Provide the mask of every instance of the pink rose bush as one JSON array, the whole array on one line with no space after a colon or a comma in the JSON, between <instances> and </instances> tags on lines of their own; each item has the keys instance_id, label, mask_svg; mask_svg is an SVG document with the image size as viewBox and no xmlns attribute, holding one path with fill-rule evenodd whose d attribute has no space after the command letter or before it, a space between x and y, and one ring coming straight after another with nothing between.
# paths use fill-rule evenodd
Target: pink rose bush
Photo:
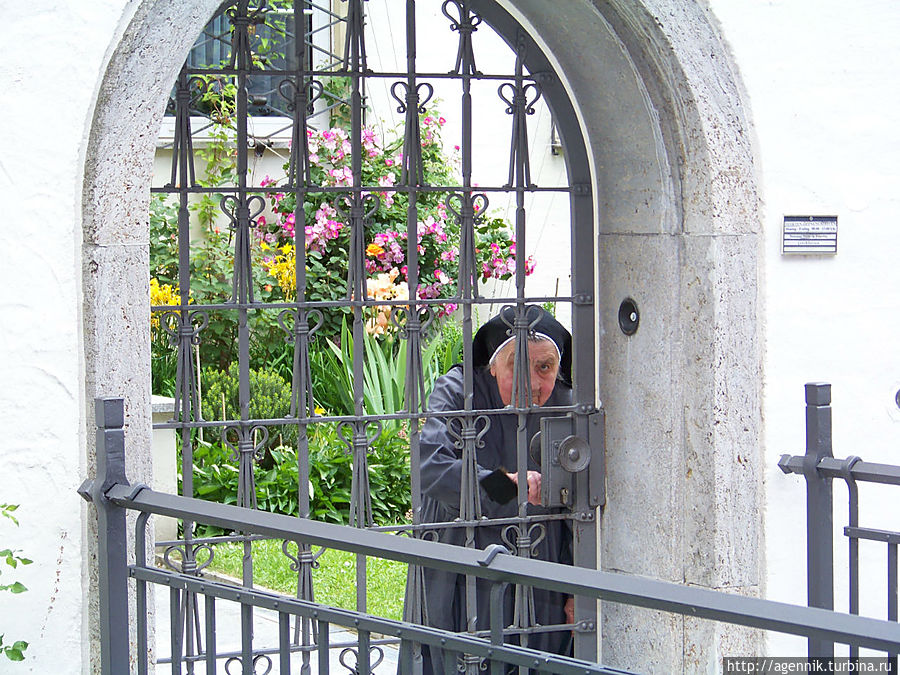
<instances>
[{"instance_id":1,"label":"pink rose bush","mask_svg":"<svg viewBox=\"0 0 900 675\"><path fill-rule=\"evenodd\" d=\"M361 182L365 190L367 210L373 209L368 221L364 262L369 297L381 300L404 300L409 298L408 253L410 244L407 223L408 192L397 188L402 166L402 135L386 143L374 129L365 127L361 136L363 155ZM341 206L348 194L332 191L318 192L312 186L303 205L307 277L306 298L312 301L345 298L350 230L345 218L349 209ZM448 302L436 304L437 317L450 315L458 306L451 301L456 292L459 261L459 224L447 205L448 193L422 191L417 199L416 247L419 267L417 297L423 300L448 298ZM263 268L268 275L269 299L273 301L296 299L296 278L285 268L294 265L296 232L295 194L287 190L268 193L268 212L257 219L255 233ZM346 129L335 127L309 131L307 140L313 185L328 188L352 187L351 136ZM516 272L516 251L509 224L500 217L482 218L476 229L476 264L480 279L507 279ZM439 133L447 120L432 111L421 116L423 165L427 185L457 185L454 156L447 156ZM393 329L387 305L374 314L367 327L371 334L385 335ZM276 181L268 176L260 183L264 187L277 187ZM532 272L535 263L531 257L524 261L527 275Z\"/></svg>"}]
</instances>

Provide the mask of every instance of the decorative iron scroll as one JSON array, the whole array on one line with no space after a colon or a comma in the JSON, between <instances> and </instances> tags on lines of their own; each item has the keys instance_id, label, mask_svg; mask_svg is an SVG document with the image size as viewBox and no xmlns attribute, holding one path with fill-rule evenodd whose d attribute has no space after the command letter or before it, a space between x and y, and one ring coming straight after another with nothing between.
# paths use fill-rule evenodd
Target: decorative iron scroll
<instances>
[{"instance_id":1,"label":"decorative iron scroll","mask_svg":"<svg viewBox=\"0 0 900 675\"><path fill-rule=\"evenodd\" d=\"M175 643L180 646L179 655L183 657L195 656L203 652L203 645L198 598L196 593L189 590L179 591L179 600L174 606L177 614L174 620L177 627ZM166 567L179 573L194 576L201 576L201 572L211 564L215 555L214 548L206 544L193 545L189 540L179 545L170 545L164 550L163 562ZM202 550L208 555L203 562L198 562L198 555ZM193 674L193 663L188 659L188 672ZM180 559L174 559L172 555L177 552Z\"/></svg>"},{"instance_id":2,"label":"decorative iron scroll","mask_svg":"<svg viewBox=\"0 0 900 675\"><path fill-rule=\"evenodd\" d=\"M347 298L359 300L366 298L365 241L365 233L369 219L380 207L381 201L377 195L370 193L363 195L356 193L337 198L332 205L343 220L349 222L351 230L348 257ZM349 211L346 209L349 203Z\"/></svg>"},{"instance_id":3,"label":"decorative iron scroll","mask_svg":"<svg viewBox=\"0 0 900 675\"><path fill-rule=\"evenodd\" d=\"M235 6L225 11L229 18L233 26L232 35L232 49L228 65L229 68L245 71L253 67L253 56L250 37L250 27L265 23L266 15L270 10L267 6L267 0L257 0L258 5L251 9L249 0L238 0Z\"/></svg>"},{"instance_id":4,"label":"decorative iron scroll","mask_svg":"<svg viewBox=\"0 0 900 675\"><path fill-rule=\"evenodd\" d=\"M293 542L297 547L296 556L289 551L291 540L285 540L282 544L282 550L285 556L291 560L290 569L298 574L298 580L296 597L301 600L309 602L315 602L315 596L312 575L312 570L319 567L318 559L327 549L321 548L314 554L310 545L297 542ZM295 626L293 641L295 645L307 646L318 643L318 623L315 619L308 617L298 617Z\"/></svg>"},{"instance_id":5,"label":"decorative iron scroll","mask_svg":"<svg viewBox=\"0 0 900 675\"><path fill-rule=\"evenodd\" d=\"M447 199L447 209L456 219L459 224L460 232L458 294L461 298L479 298L478 287L478 274L475 245L475 227L482 222L489 206L489 201L486 193L453 193Z\"/></svg>"},{"instance_id":6,"label":"decorative iron scroll","mask_svg":"<svg viewBox=\"0 0 900 675\"><path fill-rule=\"evenodd\" d=\"M268 441L268 429L263 426L251 426L242 424L241 426L228 426L222 429L221 437L222 441L233 453L233 458L238 461L239 479L237 498L237 505L248 508L257 509L257 499L255 490L254 467L255 461L259 459ZM231 440L228 435L233 432L237 438Z\"/></svg>"},{"instance_id":7,"label":"decorative iron scroll","mask_svg":"<svg viewBox=\"0 0 900 675\"><path fill-rule=\"evenodd\" d=\"M293 346L292 392L291 401L290 417L310 416L314 414L315 405L313 400L312 377L309 355L310 340L323 324L323 316L321 310L286 309L279 313L278 322L283 331L287 334L285 341ZM286 320L292 318L292 327L288 326ZM311 327L309 322L311 318L315 320L315 324Z\"/></svg>"},{"instance_id":8,"label":"decorative iron scroll","mask_svg":"<svg viewBox=\"0 0 900 675\"><path fill-rule=\"evenodd\" d=\"M533 305L524 307L520 306L506 305L501 309L500 316L503 323L509 327L508 335L516 336L514 358L514 368L512 384L513 400L517 408L528 408L533 405L529 363L529 338L533 335L535 327L540 320L541 316L539 308ZM514 316L511 321L510 315Z\"/></svg>"},{"instance_id":9,"label":"decorative iron scroll","mask_svg":"<svg viewBox=\"0 0 900 675\"><path fill-rule=\"evenodd\" d=\"M243 304L255 302L254 298L252 268L250 231L251 225L255 225L256 219L263 211L265 207L265 200L259 195L248 196L242 193L239 197L228 195L221 199L221 210L229 217L231 229L235 232L233 284L231 302ZM258 207L251 213L254 204Z\"/></svg>"},{"instance_id":10,"label":"decorative iron scroll","mask_svg":"<svg viewBox=\"0 0 900 675\"><path fill-rule=\"evenodd\" d=\"M351 486L350 512L349 525L357 527L370 527L374 524L369 481L367 455L372 443L380 436L382 427L380 422L369 423L361 422L341 422L338 426L338 435L347 447L347 451L352 453L353 463ZM375 426L375 433L370 436L367 432L367 426Z\"/></svg>"},{"instance_id":11,"label":"decorative iron scroll","mask_svg":"<svg viewBox=\"0 0 900 675\"><path fill-rule=\"evenodd\" d=\"M348 5L344 54L342 69L346 70L359 68L363 71L368 71L365 46L365 25L363 0L347 0Z\"/></svg>"},{"instance_id":12,"label":"decorative iron scroll","mask_svg":"<svg viewBox=\"0 0 900 675\"><path fill-rule=\"evenodd\" d=\"M171 177L168 187L195 187L196 183L191 125L192 87L197 91L197 95L201 96L206 91L207 83L201 78L189 78L183 68L177 80L175 90L175 105L176 115L172 154Z\"/></svg>"},{"instance_id":13,"label":"decorative iron scroll","mask_svg":"<svg viewBox=\"0 0 900 675\"><path fill-rule=\"evenodd\" d=\"M200 333L208 324L208 314L202 311L188 312L189 311L164 311L159 321L168 334L170 346L175 347L177 351L175 389L175 401L173 419L181 422L202 421L200 404L196 384L197 379L192 354L192 346L200 344ZM193 322L196 315L202 320L196 327ZM178 329L171 327L172 322Z\"/></svg>"},{"instance_id":14,"label":"decorative iron scroll","mask_svg":"<svg viewBox=\"0 0 900 675\"><path fill-rule=\"evenodd\" d=\"M510 148L510 160L508 181L505 187L534 188L531 178L527 126L527 117L535 113L534 105L541 96L541 91L537 83L532 82L526 83L524 79L524 61L526 50L524 35L520 35L516 50L516 74L514 83L504 82L498 89L498 95L507 104L506 113L512 115L513 119Z\"/></svg>"},{"instance_id":15,"label":"decorative iron scroll","mask_svg":"<svg viewBox=\"0 0 900 675\"><path fill-rule=\"evenodd\" d=\"M442 5L442 13L451 21L450 30L459 33L459 42L455 66L450 72L455 74L473 76L482 75L476 68L472 36L482 21L481 16L470 11L468 0L446 0ZM456 7L457 13L455 17L448 11L451 6Z\"/></svg>"},{"instance_id":16,"label":"decorative iron scroll","mask_svg":"<svg viewBox=\"0 0 900 675\"><path fill-rule=\"evenodd\" d=\"M449 434L454 440L454 447L461 452L462 460L462 469L460 491L460 518L466 522L482 518L481 499L477 473L478 468L477 459L477 449L484 447L483 438L491 426L491 419L484 415L479 415L474 418L470 416L462 417L451 417L446 424Z\"/></svg>"},{"instance_id":17,"label":"decorative iron scroll","mask_svg":"<svg viewBox=\"0 0 900 675\"><path fill-rule=\"evenodd\" d=\"M425 408L425 376L422 358L422 337L434 320L434 309L428 306L414 309L407 306L398 311L391 311L391 322L397 327L399 337L407 341L407 363L405 385L405 392L406 412L417 412ZM403 321L398 320L399 313L405 317Z\"/></svg>"},{"instance_id":18,"label":"decorative iron scroll","mask_svg":"<svg viewBox=\"0 0 900 675\"><path fill-rule=\"evenodd\" d=\"M505 527L502 532L501 537L511 554L527 558L533 557L536 553L538 545L542 542L546 535L545 525L541 523L534 523L529 526L525 524L516 524ZM516 628L529 628L537 625L533 591L532 587L516 583L512 626Z\"/></svg>"},{"instance_id":19,"label":"decorative iron scroll","mask_svg":"<svg viewBox=\"0 0 900 675\"><path fill-rule=\"evenodd\" d=\"M292 188L311 185L311 167L308 146L308 115L315 102L320 99L324 91L322 83L317 80L307 80L299 87L295 79L283 79L278 86L278 92L287 103L288 111L293 113L291 153L290 151L286 188Z\"/></svg>"},{"instance_id":20,"label":"decorative iron scroll","mask_svg":"<svg viewBox=\"0 0 900 675\"><path fill-rule=\"evenodd\" d=\"M397 113L405 113L403 154L402 158L400 183L412 186L425 186L424 169L422 161L422 140L419 119L419 115L425 113L427 104L432 98L434 90L430 83L420 83L412 88L407 82L399 81L391 85L390 94L398 102ZM403 96L397 91L402 88ZM421 89L425 94L420 94Z\"/></svg>"}]
</instances>

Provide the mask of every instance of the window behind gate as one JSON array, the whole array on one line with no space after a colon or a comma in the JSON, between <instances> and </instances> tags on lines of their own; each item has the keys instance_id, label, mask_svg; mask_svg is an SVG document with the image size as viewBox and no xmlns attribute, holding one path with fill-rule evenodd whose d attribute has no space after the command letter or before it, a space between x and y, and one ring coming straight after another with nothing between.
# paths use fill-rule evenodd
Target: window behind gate
<instances>
[{"instance_id":1,"label":"window behind gate","mask_svg":"<svg viewBox=\"0 0 900 675\"><path fill-rule=\"evenodd\" d=\"M531 556L557 531L575 541L569 562L595 565L594 509L603 500L600 457L587 466L596 438L593 221L582 141L564 90L531 39L504 19L502 39L488 19L504 15L489 1L247 2L224 4L196 43L175 84L158 156L160 168L151 206L151 272L154 392L175 398L173 419L159 426L177 432L181 493L257 509L481 547L489 530L514 555ZM547 311L573 332L572 399L555 399L539 413L528 395L507 407L487 405L477 392L480 380L472 338L483 323L500 311L507 336L519 339L511 361L515 387L525 387L536 322ZM260 566L291 569L290 593L327 602L312 570L343 563L297 542L278 542L260 563L264 543L183 522L178 541L164 543L165 561L188 573L225 565L224 541L240 551L240 575L247 586L260 582ZM502 469L523 479L505 511L487 507L478 455L493 433L506 428L515 463ZM452 509L423 509L423 466L430 458L428 424L441 431L462 468L451 487ZM509 640L570 632L570 627L548 625L530 588L510 589ZM419 623L437 622L425 571L409 569L402 618ZM435 411L427 405L436 378L457 363L458 403ZM186 656L203 650L195 605L184 602L180 644ZM477 630L478 585L461 579L460 630ZM591 657L593 609L578 602L576 641L581 657ZM364 557L355 560L355 607L372 609ZM527 470L542 465L545 507L528 506ZM315 626L298 622L293 636L299 652L314 642ZM566 157L558 157L558 132Z\"/></svg>"}]
</instances>

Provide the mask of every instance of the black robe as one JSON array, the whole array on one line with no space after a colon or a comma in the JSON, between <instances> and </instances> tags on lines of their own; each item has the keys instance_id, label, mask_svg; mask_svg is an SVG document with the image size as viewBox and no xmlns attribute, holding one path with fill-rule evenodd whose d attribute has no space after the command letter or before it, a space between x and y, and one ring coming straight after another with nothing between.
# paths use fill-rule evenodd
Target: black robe
<instances>
[{"instance_id":1,"label":"black robe","mask_svg":"<svg viewBox=\"0 0 900 675\"><path fill-rule=\"evenodd\" d=\"M462 471L461 457L447 428L445 418L429 418L423 427L420 439L421 459L422 523L451 521L459 517L460 486ZM478 479L480 486L482 515L488 519L514 517L518 514L517 499L501 504L490 496L498 497L488 477L497 469L516 472L516 441L517 415L513 414L490 415L490 426L483 438L484 446L477 450ZM427 569L423 572L428 625L456 632L466 631L465 576L439 570ZM537 546L533 558L572 565L571 530L568 520L543 521L545 536ZM464 409L462 368L457 366L436 381L428 404L432 411ZM534 587L535 618L539 625L562 624L566 622L564 607L567 596ZM474 374L473 409L499 409L504 408L495 379L488 370L478 368ZM527 642L528 647L559 654L571 654L571 634L569 629L532 635ZM477 608L477 630L489 630L490 584L479 579L476 586ZM475 547L482 549L492 544L503 544L500 525L475 527ZM424 649L424 673L444 673L444 667L440 650ZM465 546L466 528L439 528L439 542ZM558 380L546 406L570 405L571 388ZM504 628L511 624L515 590L510 584L504 599ZM539 430L541 414L538 409L528 415L527 430L529 440ZM560 511L528 504L528 515ZM528 470L540 470L529 456ZM518 638L511 638L510 642L517 644Z\"/></svg>"}]
</instances>

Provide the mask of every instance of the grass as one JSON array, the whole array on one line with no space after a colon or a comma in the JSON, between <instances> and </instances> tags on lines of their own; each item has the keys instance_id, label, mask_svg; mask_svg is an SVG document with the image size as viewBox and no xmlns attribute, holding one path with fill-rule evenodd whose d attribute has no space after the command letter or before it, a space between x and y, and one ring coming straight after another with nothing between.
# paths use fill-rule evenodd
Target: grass
<instances>
[{"instance_id":1,"label":"grass","mask_svg":"<svg viewBox=\"0 0 900 675\"><path fill-rule=\"evenodd\" d=\"M319 567L313 569L313 585L316 601L335 607L352 610L356 608L356 554L327 548L318 559ZM402 618L402 614L407 568L406 563L376 558L366 558L367 598L367 612L381 617L398 620ZM297 589L297 573L289 569L293 561L283 554L281 540L263 540L253 542L254 585L289 595L295 596ZM225 543L216 545L215 558L209 569L241 579L243 543ZM295 553L296 547L291 544L290 552Z\"/></svg>"}]
</instances>

